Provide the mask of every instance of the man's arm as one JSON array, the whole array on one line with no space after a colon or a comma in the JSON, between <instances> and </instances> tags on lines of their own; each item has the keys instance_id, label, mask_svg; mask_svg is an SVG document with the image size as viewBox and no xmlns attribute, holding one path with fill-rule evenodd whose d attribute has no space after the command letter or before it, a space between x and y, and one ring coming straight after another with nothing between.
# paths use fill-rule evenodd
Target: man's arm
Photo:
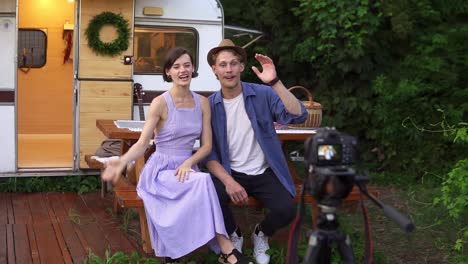
<instances>
[{"instance_id":1,"label":"man's arm","mask_svg":"<svg viewBox=\"0 0 468 264\"><path fill-rule=\"evenodd\" d=\"M227 194L229 195L232 201L236 204L247 204L248 200L248 196L244 188L230 175L228 173L220 163L216 160L211 160L206 163L206 166L212 174L216 177L225 185Z\"/></svg>"},{"instance_id":2,"label":"man's arm","mask_svg":"<svg viewBox=\"0 0 468 264\"><path fill-rule=\"evenodd\" d=\"M301 104L297 98L287 89L281 81L279 81L274 85L272 87L276 92L285 106L288 112L292 113L290 114L300 115L302 112Z\"/></svg>"},{"instance_id":3,"label":"man's arm","mask_svg":"<svg viewBox=\"0 0 468 264\"><path fill-rule=\"evenodd\" d=\"M259 71L257 67L253 66L252 65L252 69L259 78L263 82L267 84L271 83L272 87L278 95L281 100L285 106L286 110L291 114L300 115L302 112L301 104L297 98L289 91L279 79L277 81L277 75L273 61L268 57L260 54L256 54L255 57L262 67L262 72Z\"/></svg>"}]
</instances>

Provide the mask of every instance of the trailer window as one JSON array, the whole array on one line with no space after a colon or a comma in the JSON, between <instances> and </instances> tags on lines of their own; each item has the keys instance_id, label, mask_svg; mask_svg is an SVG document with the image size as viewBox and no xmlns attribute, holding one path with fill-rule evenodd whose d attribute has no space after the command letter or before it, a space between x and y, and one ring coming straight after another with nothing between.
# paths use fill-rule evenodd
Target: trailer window
<instances>
[{"instance_id":1,"label":"trailer window","mask_svg":"<svg viewBox=\"0 0 468 264\"><path fill-rule=\"evenodd\" d=\"M41 30L35 29L18 29L18 68L40 68L44 66L46 62L47 42L47 36L45 32Z\"/></svg>"},{"instance_id":2,"label":"trailer window","mask_svg":"<svg viewBox=\"0 0 468 264\"><path fill-rule=\"evenodd\" d=\"M194 59L194 64L197 69L198 62L198 56L197 52L198 48L198 34L194 29L188 28L150 27L135 26L134 45L134 74L161 74L163 70L165 56L169 50L175 47L184 47L190 52Z\"/></svg>"}]
</instances>

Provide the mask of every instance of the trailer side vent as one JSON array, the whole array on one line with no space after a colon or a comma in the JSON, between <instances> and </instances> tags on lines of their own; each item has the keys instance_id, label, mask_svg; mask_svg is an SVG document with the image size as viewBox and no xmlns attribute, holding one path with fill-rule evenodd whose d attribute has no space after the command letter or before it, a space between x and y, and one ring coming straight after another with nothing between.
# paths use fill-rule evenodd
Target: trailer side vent
<instances>
[{"instance_id":1,"label":"trailer side vent","mask_svg":"<svg viewBox=\"0 0 468 264\"><path fill-rule=\"evenodd\" d=\"M163 16L164 13L162 8L158 7L144 7L143 10L143 15L152 16Z\"/></svg>"}]
</instances>

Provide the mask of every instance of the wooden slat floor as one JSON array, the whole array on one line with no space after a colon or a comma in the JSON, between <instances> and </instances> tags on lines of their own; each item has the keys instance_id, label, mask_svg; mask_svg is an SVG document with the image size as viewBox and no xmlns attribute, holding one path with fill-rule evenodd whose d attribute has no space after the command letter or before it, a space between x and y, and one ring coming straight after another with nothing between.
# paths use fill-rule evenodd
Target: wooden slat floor
<instances>
[{"instance_id":1,"label":"wooden slat floor","mask_svg":"<svg viewBox=\"0 0 468 264\"><path fill-rule=\"evenodd\" d=\"M112 200L101 198L99 192L79 195L75 193L0 193L0 264L27 263L81 263L86 257L90 251L99 256L104 257L107 248L112 252L121 251L128 253L136 250L141 256L145 256L139 244L120 228L121 221L107 211L112 207Z\"/></svg>"}]
</instances>

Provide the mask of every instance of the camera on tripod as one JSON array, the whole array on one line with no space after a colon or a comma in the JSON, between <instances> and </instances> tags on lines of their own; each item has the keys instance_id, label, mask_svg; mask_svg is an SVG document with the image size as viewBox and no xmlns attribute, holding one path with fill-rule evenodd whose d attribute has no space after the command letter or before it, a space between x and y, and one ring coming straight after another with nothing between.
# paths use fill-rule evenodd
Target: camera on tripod
<instances>
[{"instance_id":1,"label":"camera on tripod","mask_svg":"<svg viewBox=\"0 0 468 264\"><path fill-rule=\"evenodd\" d=\"M355 170L349 166L356 163L359 156L357 138L338 131L334 128L330 128L326 127L317 129L316 135L307 139L305 143L305 161L308 171L306 191L307 191L318 200L319 204L336 207L340 204L342 199L346 197L352 190L356 177Z\"/></svg>"},{"instance_id":2,"label":"camera on tripod","mask_svg":"<svg viewBox=\"0 0 468 264\"><path fill-rule=\"evenodd\" d=\"M353 189L354 185L358 186L361 193L383 210L384 214L395 222L406 232L410 232L414 229L414 225L409 218L391 207L384 204L375 197L368 193L365 183L370 179L366 175L358 174L353 167L359 162L358 142L356 138L345 133L341 133L334 128L318 128L316 134L305 141L305 154L304 159L307 171L301 196L301 202L296 220L292 226L288 248L287 264L297 263L297 251L299 239L299 229L304 213L304 194L309 192L316 200L320 209L314 232L310 230L308 246L304 258L304 264L331 264L332 245L336 245L343 264L352 264L356 262L350 239L348 235L339 230L337 208ZM370 241L365 248L371 250L365 254L365 263L373 263ZM366 233L370 238L370 226L366 224ZM369 220L365 213L365 223ZM362 203L362 208L366 206Z\"/></svg>"},{"instance_id":3,"label":"camera on tripod","mask_svg":"<svg viewBox=\"0 0 468 264\"><path fill-rule=\"evenodd\" d=\"M305 152L307 165L324 166L341 166L354 164L356 162L358 155L357 148L358 146L356 137L341 133L334 128L329 128L327 127L318 129L315 136L307 139L305 143Z\"/></svg>"}]
</instances>

